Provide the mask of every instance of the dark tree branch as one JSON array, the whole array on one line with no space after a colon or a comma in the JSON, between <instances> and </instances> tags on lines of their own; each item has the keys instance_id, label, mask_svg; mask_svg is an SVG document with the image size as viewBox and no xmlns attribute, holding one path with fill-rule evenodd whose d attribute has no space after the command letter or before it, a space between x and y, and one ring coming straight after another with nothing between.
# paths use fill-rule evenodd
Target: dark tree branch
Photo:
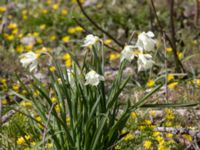
<instances>
[{"instance_id":1,"label":"dark tree branch","mask_svg":"<svg viewBox=\"0 0 200 150\"><path fill-rule=\"evenodd\" d=\"M178 57L176 47L175 31L174 27L173 14L174 13L173 10L173 5L171 6L170 4L170 20L172 35L172 39L170 39L170 38L163 29L163 27L158 16L156 12L157 12L155 7L154 2L153 0L149 0L151 1L151 5L156 19L158 23L159 29L163 36L169 43L173 50L173 54L176 64L176 71L179 72L186 72L181 62ZM170 0L172 1L174 0Z\"/></svg>"},{"instance_id":2,"label":"dark tree branch","mask_svg":"<svg viewBox=\"0 0 200 150\"><path fill-rule=\"evenodd\" d=\"M86 18L99 30L103 33L105 34L111 39L118 45L122 48L124 47L124 44L122 44L108 32L101 28L96 22L91 19L84 9L80 1L81 0L77 0L78 6L80 7L81 11Z\"/></svg>"},{"instance_id":3,"label":"dark tree branch","mask_svg":"<svg viewBox=\"0 0 200 150\"><path fill-rule=\"evenodd\" d=\"M75 18L73 18L77 25L78 25L84 29L84 30L87 34L91 34L92 32L87 29L86 28L85 26L80 23L80 21ZM103 43L104 45L105 46L113 51L118 52L116 53L120 53L121 52L116 49L112 47L107 44Z\"/></svg>"}]
</instances>

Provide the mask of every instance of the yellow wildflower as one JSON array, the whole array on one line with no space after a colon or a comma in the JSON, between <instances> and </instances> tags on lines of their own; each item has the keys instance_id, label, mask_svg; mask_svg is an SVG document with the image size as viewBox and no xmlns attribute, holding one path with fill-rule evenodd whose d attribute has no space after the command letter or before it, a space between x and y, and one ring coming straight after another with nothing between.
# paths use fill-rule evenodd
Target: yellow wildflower
<instances>
[{"instance_id":1,"label":"yellow wildflower","mask_svg":"<svg viewBox=\"0 0 200 150\"><path fill-rule=\"evenodd\" d=\"M65 66L67 67L71 67L72 63L72 61L71 56L67 53L63 56L63 60L65 60Z\"/></svg>"},{"instance_id":2,"label":"yellow wildflower","mask_svg":"<svg viewBox=\"0 0 200 150\"><path fill-rule=\"evenodd\" d=\"M19 91L19 87L20 89L19 85L15 84L12 86L12 89L15 91Z\"/></svg>"},{"instance_id":3,"label":"yellow wildflower","mask_svg":"<svg viewBox=\"0 0 200 150\"><path fill-rule=\"evenodd\" d=\"M70 125L70 121L71 121L70 117L67 117L66 120L67 125Z\"/></svg>"},{"instance_id":4,"label":"yellow wildflower","mask_svg":"<svg viewBox=\"0 0 200 150\"><path fill-rule=\"evenodd\" d=\"M172 52L172 48L170 47L169 47L165 49L168 53L171 53Z\"/></svg>"},{"instance_id":5,"label":"yellow wildflower","mask_svg":"<svg viewBox=\"0 0 200 150\"><path fill-rule=\"evenodd\" d=\"M156 111L152 110L150 110L149 113L151 116L155 116L156 115Z\"/></svg>"},{"instance_id":6,"label":"yellow wildflower","mask_svg":"<svg viewBox=\"0 0 200 150\"><path fill-rule=\"evenodd\" d=\"M24 137L21 136L21 137L20 137L17 139L17 144L20 145L24 144L26 140L29 140L32 137L30 135L26 135ZM25 140L25 139L27 139ZM25 137L25 138L24 138Z\"/></svg>"},{"instance_id":7,"label":"yellow wildflower","mask_svg":"<svg viewBox=\"0 0 200 150\"><path fill-rule=\"evenodd\" d=\"M59 6L58 4L53 4L52 9L56 10L60 7Z\"/></svg>"},{"instance_id":8,"label":"yellow wildflower","mask_svg":"<svg viewBox=\"0 0 200 150\"><path fill-rule=\"evenodd\" d=\"M167 121L166 123L165 121L165 126L167 127L171 127L172 126L172 122ZM168 120L170 120L169 118Z\"/></svg>"},{"instance_id":9,"label":"yellow wildflower","mask_svg":"<svg viewBox=\"0 0 200 150\"><path fill-rule=\"evenodd\" d=\"M144 148L147 150L149 150L151 148L152 142L149 140L145 140L143 144Z\"/></svg>"},{"instance_id":10,"label":"yellow wildflower","mask_svg":"<svg viewBox=\"0 0 200 150\"><path fill-rule=\"evenodd\" d=\"M72 60L70 59L65 61L65 65L67 68L71 67L72 63Z\"/></svg>"},{"instance_id":11,"label":"yellow wildflower","mask_svg":"<svg viewBox=\"0 0 200 150\"><path fill-rule=\"evenodd\" d=\"M50 69L51 72L55 72L56 71L56 67L55 66L51 66Z\"/></svg>"},{"instance_id":12,"label":"yellow wildflower","mask_svg":"<svg viewBox=\"0 0 200 150\"><path fill-rule=\"evenodd\" d=\"M144 124L147 125L151 125L152 124L151 120L144 120Z\"/></svg>"},{"instance_id":13,"label":"yellow wildflower","mask_svg":"<svg viewBox=\"0 0 200 150\"><path fill-rule=\"evenodd\" d=\"M44 24L40 25L39 29L40 28L42 30L43 30L47 27L45 26L47 25Z\"/></svg>"},{"instance_id":14,"label":"yellow wildflower","mask_svg":"<svg viewBox=\"0 0 200 150\"><path fill-rule=\"evenodd\" d=\"M83 27L78 26L75 27L76 32L81 32L85 30L82 28Z\"/></svg>"},{"instance_id":15,"label":"yellow wildflower","mask_svg":"<svg viewBox=\"0 0 200 150\"><path fill-rule=\"evenodd\" d=\"M64 36L62 39L62 41L66 43L70 41L70 36Z\"/></svg>"},{"instance_id":16,"label":"yellow wildflower","mask_svg":"<svg viewBox=\"0 0 200 150\"><path fill-rule=\"evenodd\" d=\"M61 12L62 15L65 16L68 14L68 10L67 9L63 9Z\"/></svg>"},{"instance_id":17,"label":"yellow wildflower","mask_svg":"<svg viewBox=\"0 0 200 150\"><path fill-rule=\"evenodd\" d=\"M151 79L149 81L148 79L147 86L147 87L151 87L155 86L155 81Z\"/></svg>"},{"instance_id":18,"label":"yellow wildflower","mask_svg":"<svg viewBox=\"0 0 200 150\"><path fill-rule=\"evenodd\" d=\"M111 53L109 59L111 61L113 61L119 58L120 58L120 54L116 53Z\"/></svg>"},{"instance_id":19,"label":"yellow wildflower","mask_svg":"<svg viewBox=\"0 0 200 150\"><path fill-rule=\"evenodd\" d=\"M21 53L22 53L24 49L22 45L18 45L16 48L16 52Z\"/></svg>"},{"instance_id":20,"label":"yellow wildflower","mask_svg":"<svg viewBox=\"0 0 200 150\"><path fill-rule=\"evenodd\" d=\"M4 6L0 6L0 13L4 13L5 12L7 8Z\"/></svg>"},{"instance_id":21,"label":"yellow wildflower","mask_svg":"<svg viewBox=\"0 0 200 150\"><path fill-rule=\"evenodd\" d=\"M8 29L12 30L17 28L17 24L15 23L11 23L8 25Z\"/></svg>"},{"instance_id":22,"label":"yellow wildflower","mask_svg":"<svg viewBox=\"0 0 200 150\"><path fill-rule=\"evenodd\" d=\"M2 105L4 105L8 104L8 103L6 99L2 99L1 101Z\"/></svg>"},{"instance_id":23,"label":"yellow wildflower","mask_svg":"<svg viewBox=\"0 0 200 150\"><path fill-rule=\"evenodd\" d=\"M178 82L173 82L169 84L168 87L168 88L172 89L178 85Z\"/></svg>"},{"instance_id":24,"label":"yellow wildflower","mask_svg":"<svg viewBox=\"0 0 200 150\"><path fill-rule=\"evenodd\" d=\"M108 39L104 41L104 44L108 45L112 43L112 40L110 39Z\"/></svg>"},{"instance_id":25,"label":"yellow wildflower","mask_svg":"<svg viewBox=\"0 0 200 150\"><path fill-rule=\"evenodd\" d=\"M71 34L74 34L76 31L77 30L73 27L69 27L71 28L68 28L67 32Z\"/></svg>"},{"instance_id":26,"label":"yellow wildflower","mask_svg":"<svg viewBox=\"0 0 200 150\"><path fill-rule=\"evenodd\" d=\"M167 133L166 136L168 138L172 138L173 136L173 134L171 133Z\"/></svg>"},{"instance_id":27,"label":"yellow wildflower","mask_svg":"<svg viewBox=\"0 0 200 150\"><path fill-rule=\"evenodd\" d=\"M154 132L153 133L153 137L158 137L162 134L160 132L156 131Z\"/></svg>"},{"instance_id":28,"label":"yellow wildflower","mask_svg":"<svg viewBox=\"0 0 200 150\"><path fill-rule=\"evenodd\" d=\"M52 41L55 41L57 39L56 35L51 35L49 39Z\"/></svg>"},{"instance_id":29,"label":"yellow wildflower","mask_svg":"<svg viewBox=\"0 0 200 150\"><path fill-rule=\"evenodd\" d=\"M168 74L167 77L167 81L170 81L174 79L174 75L172 74Z\"/></svg>"},{"instance_id":30,"label":"yellow wildflower","mask_svg":"<svg viewBox=\"0 0 200 150\"><path fill-rule=\"evenodd\" d=\"M32 102L24 101L23 101L19 104L23 107L29 108L32 107Z\"/></svg>"},{"instance_id":31,"label":"yellow wildflower","mask_svg":"<svg viewBox=\"0 0 200 150\"><path fill-rule=\"evenodd\" d=\"M133 119L137 118L137 113L136 112L132 112L131 115L132 120Z\"/></svg>"},{"instance_id":32,"label":"yellow wildflower","mask_svg":"<svg viewBox=\"0 0 200 150\"><path fill-rule=\"evenodd\" d=\"M39 122L43 121L42 120L40 116L35 117L35 121L36 120Z\"/></svg>"},{"instance_id":33,"label":"yellow wildflower","mask_svg":"<svg viewBox=\"0 0 200 150\"><path fill-rule=\"evenodd\" d=\"M57 99L56 97L52 97L51 100L52 103L54 103L58 100Z\"/></svg>"},{"instance_id":34,"label":"yellow wildflower","mask_svg":"<svg viewBox=\"0 0 200 150\"><path fill-rule=\"evenodd\" d=\"M32 147L33 146L36 146L36 142L32 141L34 142L31 142Z\"/></svg>"},{"instance_id":35,"label":"yellow wildflower","mask_svg":"<svg viewBox=\"0 0 200 150\"><path fill-rule=\"evenodd\" d=\"M53 148L53 144L52 143L49 143L47 144L47 148L50 148L48 149Z\"/></svg>"},{"instance_id":36,"label":"yellow wildflower","mask_svg":"<svg viewBox=\"0 0 200 150\"><path fill-rule=\"evenodd\" d=\"M183 59L184 55L182 52L177 52L178 57L179 59Z\"/></svg>"},{"instance_id":37,"label":"yellow wildflower","mask_svg":"<svg viewBox=\"0 0 200 150\"><path fill-rule=\"evenodd\" d=\"M120 146L118 145L116 145L115 148L115 150L120 150Z\"/></svg>"},{"instance_id":38,"label":"yellow wildflower","mask_svg":"<svg viewBox=\"0 0 200 150\"><path fill-rule=\"evenodd\" d=\"M194 79L193 82L195 84L200 85L200 79Z\"/></svg>"},{"instance_id":39,"label":"yellow wildflower","mask_svg":"<svg viewBox=\"0 0 200 150\"><path fill-rule=\"evenodd\" d=\"M55 107L56 112L59 113L60 113L60 105L58 103Z\"/></svg>"},{"instance_id":40,"label":"yellow wildflower","mask_svg":"<svg viewBox=\"0 0 200 150\"><path fill-rule=\"evenodd\" d=\"M128 141L133 139L133 135L130 133L128 133L123 139L124 141Z\"/></svg>"},{"instance_id":41,"label":"yellow wildflower","mask_svg":"<svg viewBox=\"0 0 200 150\"><path fill-rule=\"evenodd\" d=\"M183 134L182 136L187 140L191 142L193 139L191 135L187 134Z\"/></svg>"},{"instance_id":42,"label":"yellow wildflower","mask_svg":"<svg viewBox=\"0 0 200 150\"><path fill-rule=\"evenodd\" d=\"M25 48L27 51L31 51L32 50L34 45L32 44L27 44L29 45L25 45Z\"/></svg>"}]
</instances>

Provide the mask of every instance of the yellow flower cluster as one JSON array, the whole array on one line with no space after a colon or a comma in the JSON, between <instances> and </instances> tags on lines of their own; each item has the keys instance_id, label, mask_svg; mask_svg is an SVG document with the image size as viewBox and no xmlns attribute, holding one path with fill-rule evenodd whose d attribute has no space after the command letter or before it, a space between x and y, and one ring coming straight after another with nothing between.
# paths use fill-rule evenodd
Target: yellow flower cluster
<instances>
[{"instance_id":1,"label":"yellow flower cluster","mask_svg":"<svg viewBox=\"0 0 200 150\"><path fill-rule=\"evenodd\" d=\"M67 32L70 34L73 34L79 32L83 32L84 30L82 27L78 26L74 27L72 27L68 28Z\"/></svg>"},{"instance_id":2,"label":"yellow flower cluster","mask_svg":"<svg viewBox=\"0 0 200 150\"><path fill-rule=\"evenodd\" d=\"M71 54L66 53L65 55L64 53L63 59L65 62L65 66L68 68L70 68L72 64L72 59L70 55Z\"/></svg>"},{"instance_id":3,"label":"yellow flower cluster","mask_svg":"<svg viewBox=\"0 0 200 150\"><path fill-rule=\"evenodd\" d=\"M24 135L26 136L22 136L17 139L17 144L20 145L24 144L26 141L30 140L31 136L29 135Z\"/></svg>"}]
</instances>

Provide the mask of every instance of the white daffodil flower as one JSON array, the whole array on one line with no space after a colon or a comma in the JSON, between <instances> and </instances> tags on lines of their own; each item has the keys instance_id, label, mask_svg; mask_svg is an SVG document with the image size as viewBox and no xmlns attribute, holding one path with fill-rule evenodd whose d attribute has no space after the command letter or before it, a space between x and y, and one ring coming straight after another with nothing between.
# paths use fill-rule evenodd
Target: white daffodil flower
<instances>
[{"instance_id":1,"label":"white daffodil flower","mask_svg":"<svg viewBox=\"0 0 200 150\"><path fill-rule=\"evenodd\" d=\"M152 67L154 63L153 59L152 61L152 56L149 54L140 54L139 53L137 62L138 66L138 71L145 71L151 68L152 68Z\"/></svg>"},{"instance_id":2,"label":"white daffodil flower","mask_svg":"<svg viewBox=\"0 0 200 150\"><path fill-rule=\"evenodd\" d=\"M91 34L90 34L88 35L87 35L84 41L83 47L89 47L93 45L97 42L99 41L99 37L95 36Z\"/></svg>"},{"instance_id":3,"label":"white daffodil flower","mask_svg":"<svg viewBox=\"0 0 200 150\"><path fill-rule=\"evenodd\" d=\"M89 85L96 86L98 85L100 81L104 81L105 80L103 76L101 75L100 75L93 70L92 70L86 74L85 78L86 80L85 85Z\"/></svg>"},{"instance_id":4,"label":"white daffodil flower","mask_svg":"<svg viewBox=\"0 0 200 150\"><path fill-rule=\"evenodd\" d=\"M139 34L138 39L136 43L136 46L142 51L151 51L155 49L156 42L157 41L153 39L154 35L154 33L150 31L146 32L148 33L142 32L143 33Z\"/></svg>"},{"instance_id":5,"label":"white daffodil flower","mask_svg":"<svg viewBox=\"0 0 200 150\"><path fill-rule=\"evenodd\" d=\"M124 60L128 60L130 62L138 55L139 51L137 47L132 45L127 45L127 47L126 45L121 53L121 60L120 58L121 62Z\"/></svg>"},{"instance_id":6,"label":"white daffodil flower","mask_svg":"<svg viewBox=\"0 0 200 150\"><path fill-rule=\"evenodd\" d=\"M20 61L22 64L22 66L26 68L29 67L29 71L31 72L37 68L38 63L37 59L39 56L40 55L33 52L28 52L26 53L25 53L21 55L20 56Z\"/></svg>"}]
</instances>

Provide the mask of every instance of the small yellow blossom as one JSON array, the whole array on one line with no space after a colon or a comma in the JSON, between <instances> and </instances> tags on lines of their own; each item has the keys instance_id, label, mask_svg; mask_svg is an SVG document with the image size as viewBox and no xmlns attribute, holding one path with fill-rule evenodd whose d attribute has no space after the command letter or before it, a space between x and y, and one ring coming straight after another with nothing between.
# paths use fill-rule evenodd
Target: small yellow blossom
<instances>
[{"instance_id":1,"label":"small yellow blossom","mask_svg":"<svg viewBox=\"0 0 200 150\"><path fill-rule=\"evenodd\" d=\"M45 14L49 13L48 12L48 10L46 9L42 9L42 13Z\"/></svg>"},{"instance_id":2,"label":"small yellow blossom","mask_svg":"<svg viewBox=\"0 0 200 150\"><path fill-rule=\"evenodd\" d=\"M34 142L31 142L32 147L33 146L36 146L36 142L32 141Z\"/></svg>"},{"instance_id":3,"label":"small yellow blossom","mask_svg":"<svg viewBox=\"0 0 200 150\"><path fill-rule=\"evenodd\" d=\"M161 135L161 133L157 131L156 131L154 132L153 133L153 137L157 137Z\"/></svg>"},{"instance_id":4,"label":"small yellow blossom","mask_svg":"<svg viewBox=\"0 0 200 150\"><path fill-rule=\"evenodd\" d=\"M174 75L172 74L168 74L167 77L167 81L170 81L174 79Z\"/></svg>"},{"instance_id":5,"label":"small yellow blossom","mask_svg":"<svg viewBox=\"0 0 200 150\"><path fill-rule=\"evenodd\" d=\"M165 126L167 127L171 127L172 126L172 122L167 121L166 123L165 121ZM168 118L168 120L172 120L170 119Z\"/></svg>"},{"instance_id":6,"label":"small yellow blossom","mask_svg":"<svg viewBox=\"0 0 200 150\"><path fill-rule=\"evenodd\" d=\"M85 30L82 28L83 27L78 26L75 27L76 32L81 32Z\"/></svg>"},{"instance_id":7,"label":"small yellow blossom","mask_svg":"<svg viewBox=\"0 0 200 150\"><path fill-rule=\"evenodd\" d=\"M183 134L182 136L187 140L191 142L193 139L191 135L187 134Z\"/></svg>"},{"instance_id":8,"label":"small yellow blossom","mask_svg":"<svg viewBox=\"0 0 200 150\"><path fill-rule=\"evenodd\" d=\"M151 79L149 81L148 79L147 86L147 87L151 87L155 86L155 81Z\"/></svg>"},{"instance_id":9,"label":"small yellow blossom","mask_svg":"<svg viewBox=\"0 0 200 150\"><path fill-rule=\"evenodd\" d=\"M111 53L109 59L111 61L113 61L120 58L120 54L118 53Z\"/></svg>"},{"instance_id":10,"label":"small yellow blossom","mask_svg":"<svg viewBox=\"0 0 200 150\"><path fill-rule=\"evenodd\" d=\"M169 84L168 83L168 88L172 89L178 85L178 82L173 82Z\"/></svg>"},{"instance_id":11,"label":"small yellow blossom","mask_svg":"<svg viewBox=\"0 0 200 150\"><path fill-rule=\"evenodd\" d=\"M149 140L145 140L143 144L144 148L147 150L149 150L151 148L152 142Z\"/></svg>"},{"instance_id":12,"label":"small yellow blossom","mask_svg":"<svg viewBox=\"0 0 200 150\"><path fill-rule=\"evenodd\" d=\"M172 48L170 47L169 47L165 49L167 51L165 52L171 53L172 52Z\"/></svg>"},{"instance_id":13,"label":"small yellow blossom","mask_svg":"<svg viewBox=\"0 0 200 150\"><path fill-rule=\"evenodd\" d=\"M36 120L39 122L43 121L42 120L40 116L35 117L35 121Z\"/></svg>"},{"instance_id":14,"label":"small yellow blossom","mask_svg":"<svg viewBox=\"0 0 200 150\"><path fill-rule=\"evenodd\" d=\"M129 141L133 139L133 134L132 133L128 133L123 139L125 141Z\"/></svg>"},{"instance_id":15,"label":"small yellow blossom","mask_svg":"<svg viewBox=\"0 0 200 150\"><path fill-rule=\"evenodd\" d=\"M55 66L51 66L50 69L51 72L55 72L56 71L56 67Z\"/></svg>"},{"instance_id":16,"label":"small yellow blossom","mask_svg":"<svg viewBox=\"0 0 200 150\"><path fill-rule=\"evenodd\" d=\"M59 6L58 4L53 4L52 9L57 10L58 10Z\"/></svg>"},{"instance_id":17,"label":"small yellow blossom","mask_svg":"<svg viewBox=\"0 0 200 150\"><path fill-rule=\"evenodd\" d=\"M5 12L7 8L4 6L0 6L0 13L4 13Z\"/></svg>"},{"instance_id":18,"label":"small yellow blossom","mask_svg":"<svg viewBox=\"0 0 200 150\"><path fill-rule=\"evenodd\" d=\"M70 41L70 36L64 36L62 39L62 41L66 43Z\"/></svg>"},{"instance_id":19,"label":"small yellow blossom","mask_svg":"<svg viewBox=\"0 0 200 150\"><path fill-rule=\"evenodd\" d=\"M194 79L193 82L195 84L200 85L200 79Z\"/></svg>"},{"instance_id":20,"label":"small yellow blossom","mask_svg":"<svg viewBox=\"0 0 200 150\"><path fill-rule=\"evenodd\" d=\"M177 52L178 57L179 59L183 59L184 55L182 52Z\"/></svg>"},{"instance_id":21,"label":"small yellow blossom","mask_svg":"<svg viewBox=\"0 0 200 150\"><path fill-rule=\"evenodd\" d=\"M52 103L54 103L58 100L57 99L56 97L52 97L51 100Z\"/></svg>"},{"instance_id":22,"label":"small yellow blossom","mask_svg":"<svg viewBox=\"0 0 200 150\"><path fill-rule=\"evenodd\" d=\"M66 120L67 125L70 125L70 121L71 121L70 117L67 117Z\"/></svg>"},{"instance_id":23,"label":"small yellow blossom","mask_svg":"<svg viewBox=\"0 0 200 150\"><path fill-rule=\"evenodd\" d=\"M155 116L156 115L156 111L152 110L150 112L149 110L149 114L152 116Z\"/></svg>"},{"instance_id":24,"label":"small yellow blossom","mask_svg":"<svg viewBox=\"0 0 200 150\"><path fill-rule=\"evenodd\" d=\"M131 118L134 119L138 117L137 113L136 112L132 112L131 114Z\"/></svg>"},{"instance_id":25,"label":"small yellow blossom","mask_svg":"<svg viewBox=\"0 0 200 150\"><path fill-rule=\"evenodd\" d=\"M58 103L55 107L56 112L59 113L60 113L61 109L60 111L60 105Z\"/></svg>"},{"instance_id":26,"label":"small yellow blossom","mask_svg":"<svg viewBox=\"0 0 200 150\"><path fill-rule=\"evenodd\" d=\"M6 99L2 99L1 101L2 105L4 105L8 104L8 103Z\"/></svg>"},{"instance_id":27,"label":"small yellow blossom","mask_svg":"<svg viewBox=\"0 0 200 150\"><path fill-rule=\"evenodd\" d=\"M52 41L55 41L57 39L56 35L51 35L49 39Z\"/></svg>"},{"instance_id":28,"label":"small yellow blossom","mask_svg":"<svg viewBox=\"0 0 200 150\"><path fill-rule=\"evenodd\" d=\"M24 137L19 137L17 140L17 144L20 145L24 144L25 142L25 141Z\"/></svg>"},{"instance_id":29,"label":"small yellow blossom","mask_svg":"<svg viewBox=\"0 0 200 150\"><path fill-rule=\"evenodd\" d=\"M68 14L68 10L67 9L63 9L61 12L62 15L65 16Z\"/></svg>"},{"instance_id":30,"label":"small yellow blossom","mask_svg":"<svg viewBox=\"0 0 200 150\"><path fill-rule=\"evenodd\" d=\"M167 133L166 136L168 138L172 138L173 136L173 134L171 133Z\"/></svg>"},{"instance_id":31,"label":"small yellow blossom","mask_svg":"<svg viewBox=\"0 0 200 150\"><path fill-rule=\"evenodd\" d=\"M27 44L29 45L25 45L25 49L28 51L29 51L33 50L33 46L35 45L31 44Z\"/></svg>"},{"instance_id":32,"label":"small yellow blossom","mask_svg":"<svg viewBox=\"0 0 200 150\"><path fill-rule=\"evenodd\" d=\"M52 143L49 143L47 144L47 148L50 148L48 149L53 148L53 144Z\"/></svg>"},{"instance_id":33,"label":"small yellow blossom","mask_svg":"<svg viewBox=\"0 0 200 150\"><path fill-rule=\"evenodd\" d=\"M16 48L16 52L21 53L22 53L24 49L22 45L18 45Z\"/></svg>"},{"instance_id":34,"label":"small yellow blossom","mask_svg":"<svg viewBox=\"0 0 200 150\"><path fill-rule=\"evenodd\" d=\"M115 148L115 150L120 150L120 146L118 145L116 145Z\"/></svg>"},{"instance_id":35,"label":"small yellow blossom","mask_svg":"<svg viewBox=\"0 0 200 150\"><path fill-rule=\"evenodd\" d=\"M39 28L42 30L46 29L46 25L44 24L42 24L42 26L41 24Z\"/></svg>"},{"instance_id":36,"label":"small yellow blossom","mask_svg":"<svg viewBox=\"0 0 200 150\"><path fill-rule=\"evenodd\" d=\"M108 45L112 43L112 40L110 39L108 39L104 41L104 44Z\"/></svg>"},{"instance_id":37,"label":"small yellow blossom","mask_svg":"<svg viewBox=\"0 0 200 150\"><path fill-rule=\"evenodd\" d=\"M32 107L32 102L26 101L23 101L19 104L23 107L30 108Z\"/></svg>"},{"instance_id":38,"label":"small yellow blossom","mask_svg":"<svg viewBox=\"0 0 200 150\"><path fill-rule=\"evenodd\" d=\"M12 89L15 91L19 91L19 87L20 89L19 85L15 84L12 86Z\"/></svg>"},{"instance_id":39,"label":"small yellow blossom","mask_svg":"<svg viewBox=\"0 0 200 150\"><path fill-rule=\"evenodd\" d=\"M17 24L15 23L11 23L8 25L8 29L12 30L17 28Z\"/></svg>"}]
</instances>

